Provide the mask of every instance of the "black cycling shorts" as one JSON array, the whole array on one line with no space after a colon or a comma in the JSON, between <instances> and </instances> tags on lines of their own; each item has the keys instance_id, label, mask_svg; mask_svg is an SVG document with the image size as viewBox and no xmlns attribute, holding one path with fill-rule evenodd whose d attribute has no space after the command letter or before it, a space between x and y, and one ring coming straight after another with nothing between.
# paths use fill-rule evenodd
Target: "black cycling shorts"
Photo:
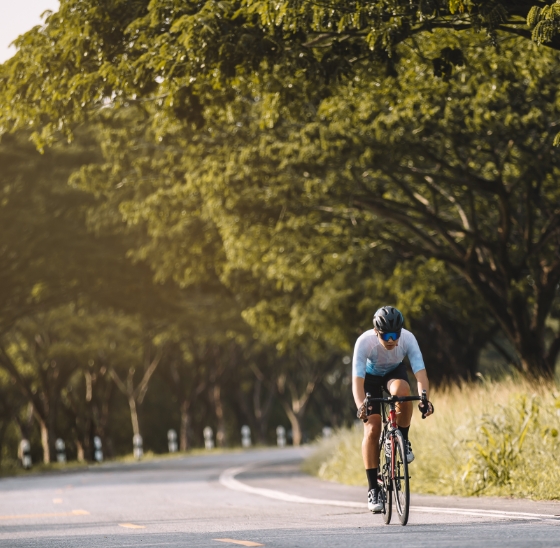
<instances>
[{"instance_id":1,"label":"black cycling shorts","mask_svg":"<svg viewBox=\"0 0 560 548\"><path fill-rule=\"evenodd\" d=\"M373 375L366 373L364 384L365 393L369 393L374 398L383 398L383 389L389 393L387 385L389 381L399 379L409 383L406 367L402 361L396 368L382 376ZM380 402L371 402L372 410L370 414L381 414L381 406Z\"/></svg>"}]
</instances>

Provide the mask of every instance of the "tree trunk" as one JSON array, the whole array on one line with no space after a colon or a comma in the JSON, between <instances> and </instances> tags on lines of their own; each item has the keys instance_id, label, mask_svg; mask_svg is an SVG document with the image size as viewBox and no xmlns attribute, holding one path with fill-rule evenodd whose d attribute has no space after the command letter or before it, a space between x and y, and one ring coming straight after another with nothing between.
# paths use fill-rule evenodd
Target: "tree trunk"
<instances>
[{"instance_id":1,"label":"tree trunk","mask_svg":"<svg viewBox=\"0 0 560 548\"><path fill-rule=\"evenodd\" d=\"M212 399L214 404L217 421L216 443L218 447L224 447L226 439L225 436L225 429L224 414L223 407L221 399L221 390L219 385L215 385L212 389Z\"/></svg>"},{"instance_id":2,"label":"tree trunk","mask_svg":"<svg viewBox=\"0 0 560 548\"><path fill-rule=\"evenodd\" d=\"M292 426L292 437L294 445L300 445L302 440L302 431L301 424L310 398L319 379L316 374L314 379L308 380L305 389L299 391L295 382L286 375L282 374L277 378L276 382L279 396L280 396L281 403ZM299 360L302 366L306 365L306 360Z\"/></svg>"},{"instance_id":3,"label":"tree trunk","mask_svg":"<svg viewBox=\"0 0 560 548\"><path fill-rule=\"evenodd\" d=\"M76 442L77 456L77 460L80 462L84 462L85 460L84 448L82 442L78 439L76 439L75 444Z\"/></svg>"},{"instance_id":4,"label":"tree trunk","mask_svg":"<svg viewBox=\"0 0 560 548\"><path fill-rule=\"evenodd\" d=\"M180 424L179 441L179 445L180 451L187 451L189 447L188 440L188 432L190 424L190 414L189 412L190 402L185 399L181 402L180 411L181 420Z\"/></svg>"},{"instance_id":5,"label":"tree trunk","mask_svg":"<svg viewBox=\"0 0 560 548\"><path fill-rule=\"evenodd\" d=\"M3 422L1 427L0 428L0 462L1 464L2 454L2 450L4 442L4 439L7 428L9 424L9 420L7 420Z\"/></svg>"},{"instance_id":6,"label":"tree trunk","mask_svg":"<svg viewBox=\"0 0 560 548\"><path fill-rule=\"evenodd\" d=\"M130 409L132 426L134 436L135 435L140 435L140 432L138 416L136 402L133 396L129 396L128 400Z\"/></svg>"},{"instance_id":7,"label":"tree trunk","mask_svg":"<svg viewBox=\"0 0 560 548\"><path fill-rule=\"evenodd\" d=\"M532 353L526 350L521 356L521 369L527 378L536 380L541 379L551 380L554 376L555 370L554 364L549 363L544 357L540 351Z\"/></svg>"},{"instance_id":8,"label":"tree trunk","mask_svg":"<svg viewBox=\"0 0 560 548\"><path fill-rule=\"evenodd\" d=\"M290 406L284 404L284 408L287 416L290 422L292 430L292 442L294 446L300 446L302 441L301 417L292 410Z\"/></svg>"},{"instance_id":9,"label":"tree trunk","mask_svg":"<svg viewBox=\"0 0 560 548\"><path fill-rule=\"evenodd\" d=\"M103 451L106 457L108 458L112 457L112 447L109 441L107 431L110 415L110 404L113 394L113 383L108 383L106 390L103 394L103 398L99 407L95 428L96 428L96 433L100 438L102 442Z\"/></svg>"},{"instance_id":10,"label":"tree trunk","mask_svg":"<svg viewBox=\"0 0 560 548\"><path fill-rule=\"evenodd\" d=\"M56 456L55 441L57 437L56 433L57 399L54 395L50 397L50 401L47 410L47 418L46 422L48 429L49 455L51 455L51 461L56 461Z\"/></svg>"},{"instance_id":11,"label":"tree trunk","mask_svg":"<svg viewBox=\"0 0 560 548\"><path fill-rule=\"evenodd\" d=\"M39 426L40 426L42 449L43 447L43 462L48 465L51 461L51 455L49 439L49 430L45 421L38 417Z\"/></svg>"},{"instance_id":12,"label":"tree trunk","mask_svg":"<svg viewBox=\"0 0 560 548\"><path fill-rule=\"evenodd\" d=\"M545 359L544 344L544 338L541 334L537 334L533 331L519 332L515 340L515 346L521 361L521 369L524 375L531 379L537 379L541 378L550 379L554 378L555 365Z\"/></svg>"},{"instance_id":13,"label":"tree trunk","mask_svg":"<svg viewBox=\"0 0 560 548\"><path fill-rule=\"evenodd\" d=\"M263 385L262 379L257 379L254 390L254 400L255 416L258 427L258 433L259 441L262 445L266 445L267 441L267 435L269 419L274 399L275 392L273 387L266 385L266 395L263 402L261 400L261 396Z\"/></svg>"}]
</instances>

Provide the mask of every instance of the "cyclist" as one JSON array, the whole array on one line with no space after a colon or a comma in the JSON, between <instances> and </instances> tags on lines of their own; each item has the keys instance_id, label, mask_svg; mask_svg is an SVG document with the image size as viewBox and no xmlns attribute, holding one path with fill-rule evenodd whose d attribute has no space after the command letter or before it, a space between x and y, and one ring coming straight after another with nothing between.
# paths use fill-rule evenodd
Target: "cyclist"
<instances>
[{"instance_id":1,"label":"cyclist","mask_svg":"<svg viewBox=\"0 0 560 548\"><path fill-rule=\"evenodd\" d=\"M401 397L410 396L410 387L403 359L408 356L417 381L419 394L425 389L429 398L429 382L422 356L417 340L411 332L403 328L404 318L399 310L390 306L384 306L375 312L373 320L374 328L365 332L357 339L353 355L352 389L355 402L358 408L357 417L368 422L364 422L364 436L362 444L362 453L368 481L368 509L374 513L381 512L382 508L377 481L379 458L378 445L382 426L380 402L372 402L369 407L369 417L365 408L365 396L366 392L375 398L382 398L382 387L392 395ZM412 413L412 402L403 402L398 405L397 423L405 441L408 463L412 462L414 457L408 436ZM425 407L419 404L420 411L427 416L433 414L433 405L428 402Z\"/></svg>"}]
</instances>

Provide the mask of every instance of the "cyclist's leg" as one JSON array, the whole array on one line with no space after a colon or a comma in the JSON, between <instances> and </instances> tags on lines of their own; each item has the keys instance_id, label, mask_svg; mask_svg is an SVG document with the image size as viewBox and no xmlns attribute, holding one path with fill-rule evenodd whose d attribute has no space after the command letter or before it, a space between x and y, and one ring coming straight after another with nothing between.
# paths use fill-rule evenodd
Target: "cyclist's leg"
<instances>
[{"instance_id":1,"label":"cyclist's leg","mask_svg":"<svg viewBox=\"0 0 560 548\"><path fill-rule=\"evenodd\" d=\"M381 432L381 416L378 414L373 414L368 417L368 422L364 424L364 437L362 443L362 454L365 468L367 469L378 468L379 462L379 439Z\"/></svg>"},{"instance_id":2,"label":"cyclist's leg","mask_svg":"<svg viewBox=\"0 0 560 548\"><path fill-rule=\"evenodd\" d=\"M364 425L364 437L362 443L362 453L364 465L366 470L374 468L378 468L379 462L379 450L378 446L381 429L381 425L380 406L379 402L371 402L373 414L368 416L368 420ZM378 398L382 397L382 377L366 374L364 385L365 392L370 394L373 398Z\"/></svg>"},{"instance_id":3,"label":"cyclist's leg","mask_svg":"<svg viewBox=\"0 0 560 548\"><path fill-rule=\"evenodd\" d=\"M402 362L397 368L385 375L384 379L386 383L386 389L391 395L395 395L399 397L405 397L411 395L409 383L405 365ZM412 406L412 402L403 402L398 404L397 405L398 414L397 417L397 423L399 427L407 428L410 426L413 408Z\"/></svg>"},{"instance_id":4,"label":"cyclist's leg","mask_svg":"<svg viewBox=\"0 0 560 548\"><path fill-rule=\"evenodd\" d=\"M383 503L381 498L377 480L379 463L379 438L381 431L381 411L379 402L371 402L372 409L367 421L364 425L364 437L362 443L362 454L368 482L368 509L375 513L380 513L383 509ZM364 385L365 392L370 394L374 398L381 396L381 383L382 377L379 377L366 374Z\"/></svg>"},{"instance_id":5,"label":"cyclist's leg","mask_svg":"<svg viewBox=\"0 0 560 548\"><path fill-rule=\"evenodd\" d=\"M402 397L410 396L410 386L408 381L408 377L405 366L402 362L396 369L386 375L387 379L387 383L386 387L390 394ZM414 460L414 454L408 437L412 414L412 402L402 402L397 405L397 425L403 436L405 442L408 464Z\"/></svg>"}]
</instances>

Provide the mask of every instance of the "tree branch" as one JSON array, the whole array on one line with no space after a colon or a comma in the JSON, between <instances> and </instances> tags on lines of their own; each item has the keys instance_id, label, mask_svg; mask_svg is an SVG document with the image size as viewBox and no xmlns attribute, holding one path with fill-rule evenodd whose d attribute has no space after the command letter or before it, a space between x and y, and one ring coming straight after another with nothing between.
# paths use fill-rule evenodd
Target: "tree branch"
<instances>
[{"instance_id":1,"label":"tree branch","mask_svg":"<svg viewBox=\"0 0 560 548\"><path fill-rule=\"evenodd\" d=\"M163 354L163 350L159 347L154 358L146 370L140 382L135 390L134 394L136 397L139 404L142 404L144 398L147 391L149 381L154 373L160 362Z\"/></svg>"}]
</instances>

